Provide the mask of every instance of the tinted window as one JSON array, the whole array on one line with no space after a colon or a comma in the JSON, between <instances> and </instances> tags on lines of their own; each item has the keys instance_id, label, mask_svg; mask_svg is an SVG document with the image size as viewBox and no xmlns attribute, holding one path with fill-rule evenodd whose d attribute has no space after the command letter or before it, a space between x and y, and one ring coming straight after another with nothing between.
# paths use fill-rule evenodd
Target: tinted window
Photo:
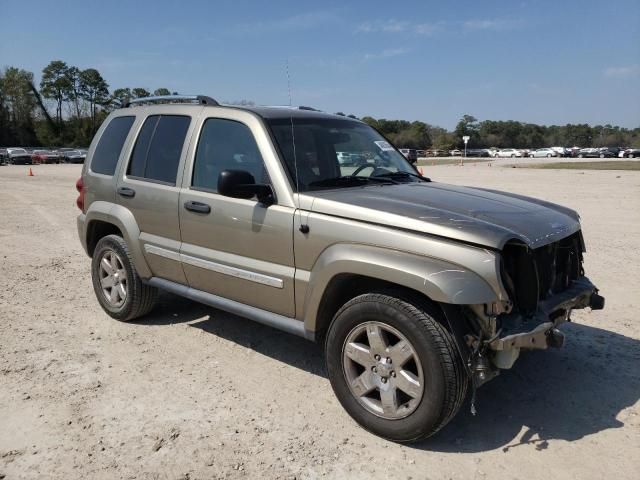
<instances>
[{"instance_id":1,"label":"tinted window","mask_svg":"<svg viewBox=\"0 0 640 480\"><path fill-rule=\"evenodd\" d=\"M138 177L144 177L146 159L153 134L160 116L156 115L147 118L139 134L134 147L129 164L127 172L127 175Z\"/></svg>"},{"instance_id":2,"label":"tinted window","mask_svg":"<svg viewBox=\"0 0 640 480\"><path fill-rule=\"evenodd\" d=\"M177 174L177 169L189 124L191 119L185 116L156 115L147 118L136 141L127 172L131 176L153 180L175 185Z\"/></svg>"},{"instance_id":3,"label":"tinted window","mask_svg":"<svg viewBox=\"0 0 640 480\"><path fill-rule=\"evenodd\" d=\"M123 146L135 118L131 116L113 118L104 131L99 141L94 153L90 169L94 172L109 175L113 175Z\"/></svg>"},{"instance_id":4,"label":"tinted window","mask_svg":"<svg viewBox=\"0 0 640 480\"><path fill-rule=\"evenodd\" d=\"M192 181L192 186L209 190L216 192L218 177L221 171L228 169L243 170L250 172L254 177L257 183L269 183L268 176L254 137L249 128L244 124L230 120L210 118L206 120L201 133L197 148Z\"/></svg>"}]
</instances>

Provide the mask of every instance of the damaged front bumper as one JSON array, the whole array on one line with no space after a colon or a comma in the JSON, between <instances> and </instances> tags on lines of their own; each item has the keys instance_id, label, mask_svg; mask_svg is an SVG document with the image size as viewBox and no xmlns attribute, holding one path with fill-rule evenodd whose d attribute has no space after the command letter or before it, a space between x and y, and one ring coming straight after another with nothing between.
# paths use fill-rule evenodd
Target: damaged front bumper
<instances>
[{"instance_id":1,"label":"damaged front bumper","mask_svg":"<svg viewBox=\"0 0 640 480\"><path fill-rule=\"evenodd\" d=\"M588 278L583 277L575 281L568 289L539 303L537 312L532 316L526 319L504 317L502 325L511 325L502 330L501 335L488 343L489 350L502 351L514 349L545 349L549 347L562 347L564 336L556 327L561 324L570 320L571 310L590 307L594 310L604 309L604 297L600 296L597 289Z\"/></svg>"},{"instance_id":2,"label":"damaged front bumper","mask_svg":"<svg viewBox=\"0 0 640 480\"><path fill-rule=\"evenodd\" d=\"M537 310L534 314L526 316L517 313L505 314L499 317L500 329L490 338L467 336L467 344L473 352L469 362L471 373L478 376L477 385L484 383L498 374L498 369L510 369L519 356L521 350L556 348L562 347L564 343L564 335L557 327L561 324L570 320L571 310L589 307L595 310L604 309L604 298L598 294L598 290L587 277L581 277L573 282L571 286L562 292L539 302Z\"/></svg>"}]
</instances>

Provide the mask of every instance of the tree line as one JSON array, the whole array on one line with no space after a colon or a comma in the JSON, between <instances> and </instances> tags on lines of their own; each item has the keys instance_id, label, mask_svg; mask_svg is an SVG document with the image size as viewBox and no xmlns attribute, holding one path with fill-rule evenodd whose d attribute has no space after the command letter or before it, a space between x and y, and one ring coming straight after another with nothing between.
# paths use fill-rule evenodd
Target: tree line
<instances>
[{"instance_id":1,"label":"tree line","mask_svg":"<svg viewBox=\"0 0 640 480\"><path fill-rule=\"evenodd\" d=\"M377 129L398 147L422 149L432 148L446 150L464 147L462 136L470 136L468 148L537 148L555 146L574 147L640 147L640 127L630 129L608 124L592 126L587 124L545 125L540 125L515 121L501 121L487 120L481 121L470 115L463 115L453 131L419 121L410 122L403 120L376 119L371 117L363 117L362 120Z\"/></svg>"},{"instance_id":2,"label":"tree line","mask_svg":"<svg viewBox=\"0 0 640 480\"><path fill-rule=\"evenodd\" d=\"M87 146L103 120L111 110L118 108L131 99L150 96L152 92L143 87L109 89L109 85L96 68L80 69L61 60L54 60L43 69L39 85L35 86L33 73L16 67L8 67L0 72L0 146ZM165 95L178 94L166 88L156 88L152 95Z\"/></svg>"},{"instance_id":3,"label":"tree line","mask_svg":"<svg viewBox=\"0 0 640 480\"><path fill-rule=\"evenodd\" d=\"M34 73L15 67L8 67L0 72L0 146L87 146L101 123L110 111L121 106L128 100L152 95L167 95L178 94L166 88L158 88L152 91L142 87L109 89L109 85L96 68L80 69L61 60L54 60L43 69L39 86L34 85ZM507 147L522 148L537 148L549 146L572 146L589 147L612 146L640 147L640 127L632 129L609 125L568 124L563 126L553 125L548 126L514 121L479 120L471 115L464 115L452 131L420 121L377 119L366 115L361 120L376 128L398 147L422 149L434 148L446 150L463 147L462 136L469 135L469 148ZM244 100L236 103L252 105L251 101Z\"/></svg>"}]
</instances>

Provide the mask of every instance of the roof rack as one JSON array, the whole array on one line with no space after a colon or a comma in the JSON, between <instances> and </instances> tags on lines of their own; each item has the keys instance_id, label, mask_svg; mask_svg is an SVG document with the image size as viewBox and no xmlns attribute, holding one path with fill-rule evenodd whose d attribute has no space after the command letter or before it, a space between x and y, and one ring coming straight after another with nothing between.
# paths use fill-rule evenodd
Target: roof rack
<instances>
[{"instance_id":1,"label":"roof rack","mask_svg":"<svg viewBox=\"0 0 640 480\"><path fill-rule=\"evenodd\" d=\"M159 103L193 103L205 105L211 105L216 106L220 105L216 100L210 97L201 95L168 95L164 96L154 96L138 98L126 101L123 105L123 108L138 104Z\"/></svg>"},{"instance_id":2,"label":"roof rack","mask_svg":"<svg viewBox=\"0 0 640 480\"><path fill-rule=\"evenodd\" d=\"M291 109L300 110L311 111L322 112L322 110L317 109L313 107L305 106L299 106L279 105L271 105L266 107L270 108L274 108Z\"/></svg>"}]
</instances>

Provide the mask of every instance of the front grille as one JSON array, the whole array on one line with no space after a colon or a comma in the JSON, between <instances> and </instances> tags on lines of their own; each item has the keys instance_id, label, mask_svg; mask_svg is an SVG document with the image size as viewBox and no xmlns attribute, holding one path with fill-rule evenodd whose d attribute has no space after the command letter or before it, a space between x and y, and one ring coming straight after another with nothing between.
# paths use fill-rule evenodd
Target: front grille
<instances>
[{"instance_id":1,"label":"front grille","mask_svg":"<svg viewBox=\"0 0 640 480\"><path fill-rule=\"evenodd\" d=\"M520 313L526 314L535 313L538 302L565 290L578 278L583 275L582 262L583 245L580 231L570 236L545 246L532 250L522 243L516 242L510 242L505 246L502 256L502 276L504 285L514 303L514 309Z\"/></svg>"}]
</instances>

